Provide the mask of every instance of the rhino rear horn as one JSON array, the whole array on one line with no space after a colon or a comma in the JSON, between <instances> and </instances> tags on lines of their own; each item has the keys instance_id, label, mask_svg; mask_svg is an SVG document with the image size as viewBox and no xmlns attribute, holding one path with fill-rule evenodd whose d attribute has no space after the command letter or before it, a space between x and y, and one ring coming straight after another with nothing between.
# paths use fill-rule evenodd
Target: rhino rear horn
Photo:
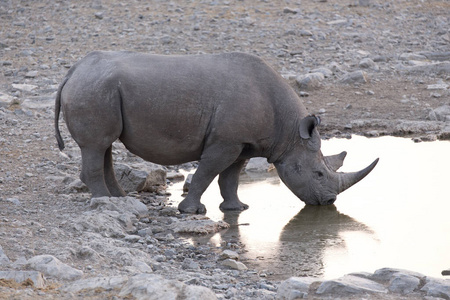
<instances>
[{"instance_id":1,"label":"rhino rear horn","mask_svg":"<svg viewBox=\"0 0 450 300\"><path fill-rule=\"evenodd\" d=\"M328 167L333 171L337 171L343 164L343 162L348 152L344 151L339 154L328 156L324 156L324 159Z\"/></svg>"},{"instance_id":2,"label":"rhino rear horn","mask_svg":"<svg viewBox=\"0 0 450 300\"><path fill-rule=\"evenodd\" d=\"M345 173L340 173L338 174L339 184L338 193L341 193L361 180L371 172L377 164L379 160L379 158L377 158L377 159L364 169L357 172Z\"/></svg>"}]
</instances>

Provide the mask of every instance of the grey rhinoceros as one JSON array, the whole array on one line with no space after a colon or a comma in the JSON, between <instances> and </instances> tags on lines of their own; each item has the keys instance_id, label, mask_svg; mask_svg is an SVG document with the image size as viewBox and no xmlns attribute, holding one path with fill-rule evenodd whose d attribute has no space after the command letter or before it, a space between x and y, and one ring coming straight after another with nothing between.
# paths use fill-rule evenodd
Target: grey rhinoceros
<instances>
[{"instance_id":1,"label":"grey rhinoceros","mask_svg":"<svg viewBox=\"0 0 450 300\"><path fill-rule=\"evenodd\" d=\"M253 55L238 53L210 55L163 56L129 52L95 52L90 53L71 68L58 89L55 106L55 128L59 149L65 148L58 126L59 115L62 108L69 132L81 149L82 161L81 179L89 188L93 197L106 196L121 196L125 194L115 178L112 156L112 143L119 139L129 151L148 161L164 165L172 165L199 160L199 165L193 177L189 193L178 207L181 212L192 213L206 213L205 207L200 201L202 194L217 175L223 201L219 207L223 210L243 210L248 208L237 196L239 174L247 159L254 157L265 157L274 164L281 179L294 194L307 204L326 205L334 203L337 194L348 188L366 176L377 165L378 159L362 171L351 173L339 173L335 171L342 165L346 152L325 158L321 152L321 139L316 128L320 122L319 118L309 114L299 97L284 79L261 59Z\"/></svg>"}]
</instances>

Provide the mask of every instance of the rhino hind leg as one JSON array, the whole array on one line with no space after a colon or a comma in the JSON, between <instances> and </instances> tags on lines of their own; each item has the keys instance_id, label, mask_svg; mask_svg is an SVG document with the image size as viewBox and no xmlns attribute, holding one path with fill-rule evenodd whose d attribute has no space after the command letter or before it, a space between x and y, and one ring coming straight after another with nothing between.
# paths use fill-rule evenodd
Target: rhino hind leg
<instances>
[{"instance_id":1,"label":"rhino hind leg","mask_svg":"<svg viewBox=\"0 0 450 300\"><path fill-rule=\"evenodd\" d=\"M204 149L201 157L197 171L194 173L189 191L186 197L178 206L180 213L205 214L206 212L206 208L200 201L202 195L214 178L226 169L236 161L242 151L242 147L237 145L233 146L231 145L225 146L218 143Z\"/></svg>"},{"instance_id":2,"label":"rhino hind leg","mask_svg":"<svg viewBox=\"0 0 450 300\"><path fill-rule=\"evenodd\" d=\"M126 196L126 194L118 182L116 178L113 166L112 148L112 144L106 151L104 159L104 166L105 182L107 187L109 191L113 197L119 197Z\"/></svg>"},{"instance_id":3,"label":"rhino hind leg","mask_svg":"<svg viewBox=\"0 0 450 300\"><path fill-rule=\"evenodd\" d=\"M81 147L82 163L82 168L80 178L87 186L92 194L92 198L106 196L110 197L111 193L107 187L105 180L104 163L106 150L101 150L93 148Z\"/></svg>"},{"instance_id":4,"label":"rhino hind leg","mask_svg":"<svg viewBox=\"0 0 450 300\"><path fill-rule=\"evenodd\" d=\"M219 185L221 194L224 200L221 204L219 208L223 211L242 211L248 209L249 206L241 202L238 197L237 193L239 181L239 176L242 169L245 163L245 160L238 160L229 167L219 174Z\"/></svg>"}]
</instances>

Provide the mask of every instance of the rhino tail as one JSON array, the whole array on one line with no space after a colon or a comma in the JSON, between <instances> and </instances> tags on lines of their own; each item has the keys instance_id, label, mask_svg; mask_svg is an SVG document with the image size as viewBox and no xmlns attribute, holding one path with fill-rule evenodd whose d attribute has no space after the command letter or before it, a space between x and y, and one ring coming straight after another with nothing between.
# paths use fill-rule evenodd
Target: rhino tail
<instances>
[{"instance_id":1,"label":"rhino tail","mask_svg":"<svg viewBox=\"0 0 450 300\"><path fill-rule=\"evenodd\" d=\"M57 93L55 101L55 121L54 119L55 127L55 136L60 150L61 152L64 148L64 142L61 136L61 134L59 128L59 119L61 104L61 96L62 90L69 78L67 77L66 77L59 87Z\"/></svg>"}]
</instances>

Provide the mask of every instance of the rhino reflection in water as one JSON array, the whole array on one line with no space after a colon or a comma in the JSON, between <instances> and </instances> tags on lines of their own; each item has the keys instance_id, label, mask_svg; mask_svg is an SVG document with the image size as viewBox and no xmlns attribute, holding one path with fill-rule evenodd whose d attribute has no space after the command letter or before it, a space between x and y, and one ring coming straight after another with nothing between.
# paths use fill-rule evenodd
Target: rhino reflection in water
<instances>
[{"instance_id":1,"label":"rhino reflection in water","mask_svg":"<svg viewBox=\"0 0 450 300\"><path fill-rule=\"evenodd\" d=\"M233 53L216 55L170 56L151 55L131 52L104 52L97 51L89 54L71 68L58 89L55 105L55 127L58 144L61 150L65 147L58 128L59 113L62 109L70 133L81 149L82 161L81 179L89 188L93 197L106 196L121 196L125 194L115 178L112 157L112 143L119 138L129 151L147 160L158 164L171 165L199 160L199 166L193 177L189 193L178 207L181 212L194 213L206 213L206 208L200 201L201 196L215 177L219 175L220 192L224 200L219 207L223 210L243 210L249 207L240 201L237 195L239 174L246 160L252 157L265 157L274 164L281 179L294 194L307 204L326 205L334 203L337 195L363 178L375 167L378 159L365 169L354 173L341 173L335 172L342 164L345 153L330 157L323 157L321 150L321 141L317 128L320 122L317 117L309 115L300 98L284 79L261 59L255 56L241 53Z\"/></svg>"},{"instance_id":2,"label":"rhino reflection in water","mask_svg":"<svg viewBox=\"0 0 450 300\"><path fill-rule=\"evenodd\" d=\"M326 249L344 246L345 242L340 234L344 232L355 231L363 232L373 234L373 231L367 226L346 215L339 212L334 205L326 206L309 206L307 205L283 227L279 240L281 245L279 251L279 259L288 261L288 264L274 262L270 262L274 269L280 271L280 275L297 276L322 276L324 272L324 256Z\"/></svg>"}]
</instances>

